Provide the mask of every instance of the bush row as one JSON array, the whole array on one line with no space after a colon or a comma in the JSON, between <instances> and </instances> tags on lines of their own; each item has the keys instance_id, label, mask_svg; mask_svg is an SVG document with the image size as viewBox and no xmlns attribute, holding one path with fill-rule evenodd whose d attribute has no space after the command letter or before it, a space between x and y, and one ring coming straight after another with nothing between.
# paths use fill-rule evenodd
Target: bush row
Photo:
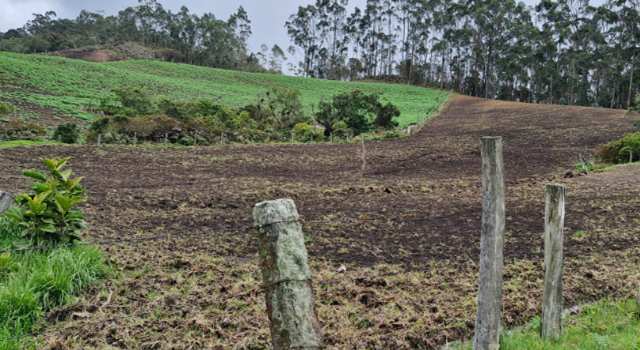
<instances>
[{"instance_id":1,"label":"bush row","mask_svg":"<svg viewBox=\"0 0 640 350\"><path fill-rule=\"evenodd\" d=\"M400 114L399 108L375 94L369 94L356 90L335 95L331 100L320 102L316 113L310 115L304 111L298 91L284 88L276 88L258 96L255 102L241 107L230 107L208 100L188 101L154 100L145 89L128 87L114 90L110 95L102 99L98 110L103 116L92 123L85 137L88 142L116 143L127 144L145 142L164 142L188 145L224 142L249 143L294 141L301 142L317 142L330 139L344 139L375 130L388 130L398 126L395 120ZM46 129L34 124L19 120L0 124L0 140L40 139L46 136ZM84 136L76 124L63 124L58 127L53 135L54 140L66 143L76 143ZM5 104L5 114L13 111L12 106Z\"/></svg>"},{"instance_id":2,"label":"bush row","mask_svg":"<svg viewBox=\"0 0 640 350\"><path fill-rule=\"evenodd\" d=\"M609 163L617 164L634 162L635 161L640 161L640 131L631 133L618 140L613 141L601 147L598 153L599 158L603 161Z\"/></svg>"},{"instance_id":3,"label":"bush row","mask_svg":"<svg viewBox=\"0 0 640 350\"><path fill-rule=\"evenodd\" d=\"M389 129L398 125L393 119L400 115L399 109L390 103L382 101L378 94L366 94L358 90L337 95L330 101L324 101L319 104L319 111L311 116L304 112L298 91L281 88L273 89L259 96L255 102L239 108L226 106L205 100L195 101L173 101L165 99L153 101L144 89L136 88L116 89L111 96L102 100L100 109L106 115L92 124L87 139L91 142L97 142L98 138L105 143L171 142L185 145L217 143L221 141L245 143L294 141L303 142L315 142L331 138L345 138L376 129Z\"/></svg>"}]
</instances>

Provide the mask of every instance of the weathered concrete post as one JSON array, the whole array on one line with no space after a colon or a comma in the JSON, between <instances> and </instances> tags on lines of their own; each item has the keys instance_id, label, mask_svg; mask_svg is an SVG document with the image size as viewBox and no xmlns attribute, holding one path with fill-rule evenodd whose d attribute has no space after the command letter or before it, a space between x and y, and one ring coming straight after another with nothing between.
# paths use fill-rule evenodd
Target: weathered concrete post
<instances>
[{"instance_id":1,"label":"weathered concrete post","mask_svg":"<svg viewBox=\"0 0 640 350\"><path fill-rule=\"evenodd\" d=\"M12 206L13 206L14 200L13 196L10 193L6 192L0 191L0 214L4 213L6 211Z\"/></svg>"},{"instance_id":2,"label":"weathered concrete post","mask_svg":"<svg viewBox=\"0 0 640 350\"><path fill-rule=\"evenodd\" d=\"M97 146L101 146L102 140L102 134L98 134L97 142Z\"/></svg>"},{"instance_id":3,"label":"weathered concrete post","mask_svg":"<svg viewBox=\"0 0 640 350\"><path fill-rule=\"evenodd\" d=\"M481 141L482 169L482 186L483 202L481 232L481 248L480 259L479 288L477 302L478 306L473 349L478 350L499 350L499 340L501 323L503 276L503 253L505 222L505 197L502 137L483 137Z\"/></svg>"},{"instance_id":4,"label":"weathered concrete post","mask_svg":"<svg viewBox=\"0 0 640 350\"><path fill-rule=\"evenodd\" d=\"M259 231L259 252L261 263L261 267L266 294L266 304L271 326L272 343L274 350L293 349L320 349L322 345L321 329L315 313L314 299L311 284L311 274L308 264L308 257L304 242L304 236L299 221L299 216L294 202L289 199L281 199L256 204L253 210L254 221Z\"/></svg>"},{"instance_id":5,"label":"weathered concrete post","mask_svg":"<svg viewBox=\"0 0 640 350\"><path fill-rule=\"evenodd\" d=\"M563 254L565 203L566 188L561 185L547 185L545 189L545 225L544 240L545 256L544 261L545 271L541 334L543 339L557 340L561 336L562 330L561 322L563 309L562 281L563 273Z\"/></svg>"}]
</instances>

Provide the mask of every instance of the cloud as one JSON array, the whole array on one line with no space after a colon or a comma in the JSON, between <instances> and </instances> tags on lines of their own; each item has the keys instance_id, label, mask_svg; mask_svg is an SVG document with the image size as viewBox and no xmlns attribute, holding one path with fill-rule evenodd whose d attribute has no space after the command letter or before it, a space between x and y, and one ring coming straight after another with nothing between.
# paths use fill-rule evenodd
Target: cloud
<instances>
[{"instance_id":1,"label":"cloud","mask_svg":"<svg viewBox=\"0 0 640 350\"><path fill-rule=\"evenodd\" d=\"M13 28L22 27L27 21L31 19L33 13L43 13L57 6L57 1L53 0L0 0L0 31L5 31Z\"/></svg>"}]
</instances>

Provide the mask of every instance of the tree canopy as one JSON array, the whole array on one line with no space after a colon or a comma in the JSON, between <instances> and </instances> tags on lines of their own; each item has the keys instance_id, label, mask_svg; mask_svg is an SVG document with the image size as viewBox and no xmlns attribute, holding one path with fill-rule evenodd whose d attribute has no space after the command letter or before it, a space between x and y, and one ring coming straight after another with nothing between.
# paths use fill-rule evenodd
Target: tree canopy
<instances>
[{"instance_id":1,"label":"tree canopy","mask_svg":"<svg viewBox=\"0 0 640 350\"><path fill-rule=\"evenodd\" d=\"M0 34L0 50L27 53L37 53L96 46L112 46L127 42L135 42L150 48L163 50L163 58L179 62L231 69L254 70L262 70L257 57L247 49L247 41L252 31L248 14L242 6L226 20L219 19L212 13L194 14L185 6L175 13L165 8L155 0L139 0L138 5L122 9L117 15L107 16L83 10L75 19L60 19L53 10L42 14L34 14L34 18L21 28L12 29Z\"/></svg>"},{"instance_id":2,"label":"tree canopy","mask_svg":"<svg viewBox=\"0 0 640 350\"><path fill-rule=\"evenodd\" d=\"M348 0L316 0L313 4L302 6L291 16L285 25L291 39L302 51L304 57L297 67L301 75L332 79L397 79L410 83L437 86L473 96L532 102L604 106L615 108L626 108L630 106L638 89L640 50L640 0L609 0L601 6L592 6L588 0L541 0L533 8L514 0L367 0L364 8L356 7L347 14Z\"/></svg>"}]
</instances>

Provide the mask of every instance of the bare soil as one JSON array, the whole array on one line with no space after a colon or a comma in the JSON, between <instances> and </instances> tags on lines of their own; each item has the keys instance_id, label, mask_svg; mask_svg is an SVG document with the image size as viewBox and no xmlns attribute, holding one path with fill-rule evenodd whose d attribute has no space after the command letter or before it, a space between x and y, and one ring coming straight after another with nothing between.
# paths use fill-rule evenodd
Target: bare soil
<instances>
[{"instance_id":1,"label":"bare soil","mask_svg":"<svg viewBox=\"0 0 640 350\"><path fill-rule=\"evenodd\" d=\"M542 288L543 186L552 181L568 185L565 297L569 306L605 297L626 297L640 289L640 166L619 167L607 173L564 179L581 155L590 155L597 146L632 130L632 120L621 111L602 109L509 103L456 96L447 108L413 137L391 141L366 143L367 166L363 175L359 145L243 145L194 148L106 146L46 147L4 150L0 155L3 190L26 189L19 170L38 166L38 158L70 155L75 172L85 177L91 200L86 207L91 225L85 239L101 246L110 256L120 276L72 306L52 313L43 339L52 349L269 349L269 333L257 264L255 232L252 227L251 208L259 201L284 197L294 198L301 213L313 267L317 307L329 349L430 349L473 334L480 219L480 136L498 135L504 138L508 193L504 319L507 326L519 325L539 313Z\"/></svg>"}]
</instances>

